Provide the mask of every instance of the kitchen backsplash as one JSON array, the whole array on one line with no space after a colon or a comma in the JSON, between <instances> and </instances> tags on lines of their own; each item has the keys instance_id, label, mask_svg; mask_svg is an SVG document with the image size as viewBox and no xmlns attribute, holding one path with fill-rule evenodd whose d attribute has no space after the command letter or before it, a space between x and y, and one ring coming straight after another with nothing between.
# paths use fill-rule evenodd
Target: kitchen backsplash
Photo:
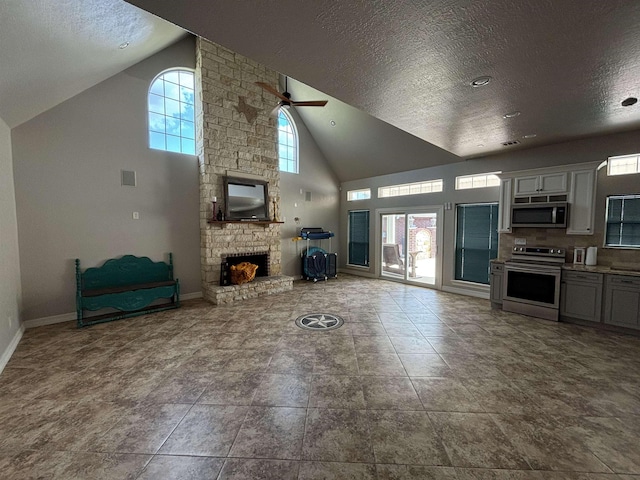
<instances>
[{"instance_id":1,"label":"kitchen backsplash","mask_svg":"<svg viewBox=\"0 0 640 480\"><path fill-rule=\"evenodd\" d=\"M498 258L503 260L509 259L517 237L525 239L528 246L539 246L558 247L566 249L565 262L573 263L573 252L575 247L585 247L594 246L598 247L597 264L602 266L613 267L624 264L627 268L634 265L638 266L636 270L640 271L640 250L626 250L611 248L603 248L603 235L597 233L593 235L567 235L563 229L527 228L515 228L511 234L505 233L500 233Z\"/></svg>"}]
</instances>

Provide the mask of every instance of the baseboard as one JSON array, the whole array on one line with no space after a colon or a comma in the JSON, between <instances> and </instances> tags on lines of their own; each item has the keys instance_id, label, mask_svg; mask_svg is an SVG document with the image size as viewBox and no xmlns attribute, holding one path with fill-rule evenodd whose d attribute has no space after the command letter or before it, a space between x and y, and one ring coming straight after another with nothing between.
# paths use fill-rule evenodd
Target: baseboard
<instances>
[{"instance_id":1,"label":"baseboard","mask_svg":"<svg viewBox=\"0 0 640 480\"><path fill-rule=\"evenodd\" d=\"M481 291L473 290L457 287L446 286L442 286L442 291L444 292L457 294L479 298L486 299L490 299L490 293Z\"/></svg>"},{"instance_id":2,"label":"baseboard","mask_svg":"<svg viewBox=\"0 0 640 480\"><path fill-rule=\"evenodd\" d=\"M51 316L28 320L24 321L23 324L25 328L33 328L38 327L71 321L75 321L77 317L76 311L71 313L68 313ZM203 297L202 291L179 295L181 300L189 300L201 298Z\"/></svg>"},{"instance_id":3,"label":"baseboard","mask_svg":"<svg viewBox=\"0 0 640 480\"><path fill-rule=\"evenodd\" d=\"M354 268L353 269L349 268L341 268L337 271L340 273L350 274L351 275L364 277L369 278L378 278L375 274L371 273L367 270L362 270Z\"/></svg>"},{"instance_id":4,"label":"baseboard","mask_svg":"<svg viewBox=\"0 0 640 480\"><path fill-rule=\"evenodd\" d=\"M202 291L198 291L200 292L196 292L185 294L181 294L180 296L180 300L189 300L201 298L203 297L203 295Z\"/></svg>"},{"instance_id":5,"label":"baseboard","mask_svg":"<svg viewBox=\"0 0 640 480\"><path fill-rule=\"evenodd\" d=\"M75 321L77 317L75 312L71 313L68 313L45 317L34 319L27 320L23 322L25 328L32 328L71 321Z\"/></svg>"},{"instance_id":6,"label":"baseboard","mask_svg":"<svg viewBox=\"0 0 640 480\"><path fill-rule=\"evenodd\" d=\"M24 332L25 327L21 324L19 329L15 334L12 340L6 349L0 357L0 374L4 370L20 341Z\"/></svg>"}]
</instances>

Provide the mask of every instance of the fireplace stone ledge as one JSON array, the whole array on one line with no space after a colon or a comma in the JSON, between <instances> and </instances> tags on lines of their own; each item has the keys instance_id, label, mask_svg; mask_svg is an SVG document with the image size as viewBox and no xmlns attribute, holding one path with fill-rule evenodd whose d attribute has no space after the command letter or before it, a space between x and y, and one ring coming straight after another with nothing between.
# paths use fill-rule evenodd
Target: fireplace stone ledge
<instances>
[{"instance_id":1,"label":"fireplace stone ledge","mask_svg":"<svg viewBox=\"0 0 640 480\"><path fill-rule=\"evenodd\" d=\"M232 303L236 301L252 298L264 295L269 295L292 290L294 278L290 276L280 275L265 277L257 277L251 282L239 285L220 286L216 284L206 284L203 293L205 300L217 305Z\"/></svg>"}]
</instances>

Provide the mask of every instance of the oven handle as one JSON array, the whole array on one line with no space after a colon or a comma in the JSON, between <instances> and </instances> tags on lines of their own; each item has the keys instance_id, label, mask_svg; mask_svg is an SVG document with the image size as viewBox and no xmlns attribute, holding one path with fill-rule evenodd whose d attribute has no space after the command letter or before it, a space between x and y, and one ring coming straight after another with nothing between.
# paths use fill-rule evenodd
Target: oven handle
<instances>
[{"instance_id":1,"label":"oven handle","mask_svg":"<svg viewBox=\"0 0 640 480\"><path fill-rule=\"evenodd\" d=\"M530 273L550 274L555 275L560 275L562 269L555 267L549 267L549 268L542 266L523 266L509 265L505 265L505 271L516 271Z\"/></svg>"}]
</instances>

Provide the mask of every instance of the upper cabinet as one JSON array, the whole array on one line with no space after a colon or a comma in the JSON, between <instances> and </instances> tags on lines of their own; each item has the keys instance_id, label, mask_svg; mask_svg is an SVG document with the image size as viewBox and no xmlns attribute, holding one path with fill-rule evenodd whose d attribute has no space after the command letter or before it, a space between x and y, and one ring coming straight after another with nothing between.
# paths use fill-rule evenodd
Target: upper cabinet
<instances>
[{"instance_id":1,"label":"upper cabinet","mask_svg":"<svg viewBox=\"0 0 640 480\"><path fill-rule=\"evenodd\" d=\"M504 173L500 175L501 180L500 193L500 207L498 231L502 233L508 233L512 232L511 221L511 209L513 204L523 204L553 202L567 202L569 206L568 221L566 233L576 235L593 235L594 229L596 170L599 162L593 162L552 168Z\"/></svg>"},{"instance_id":2,"label":"upper cabinet","mask_svg":"<svg viewBox=\"0 0 640 480\"><path fill-rule=\"evenodd\" d=\"M525 196L543 194L547 194L566 193L568 189L568 184L567 180L568 176L568 172L561 172L557 173L552 173L536 175L518 176L513 178L514 184L514 196Z\"/></svg>"},{"instance_id":3,"label":"upper cabinet","mask_svg":"<svg viewBox=\"0 0 640 480\"><path fill-rule=\"evenodd\" d=\"M498 224L498 232L503 233L511 233L511 217L512 195L512 186L513 180L510 178L502 178L500 186L499 211Z\"/></svg>"},{"instance_id":4,"label":"upper cabinet","mask_svg":"<svg viewBox=\"0 0 640 480\"><path fill-rule=\"evenodd\" d=\"M569 234L590 235L594 233L595 197L595 169L575 171L571 172L571 189L569 193L569 218L566 233Z\"/></svg>"}]
</instances>

